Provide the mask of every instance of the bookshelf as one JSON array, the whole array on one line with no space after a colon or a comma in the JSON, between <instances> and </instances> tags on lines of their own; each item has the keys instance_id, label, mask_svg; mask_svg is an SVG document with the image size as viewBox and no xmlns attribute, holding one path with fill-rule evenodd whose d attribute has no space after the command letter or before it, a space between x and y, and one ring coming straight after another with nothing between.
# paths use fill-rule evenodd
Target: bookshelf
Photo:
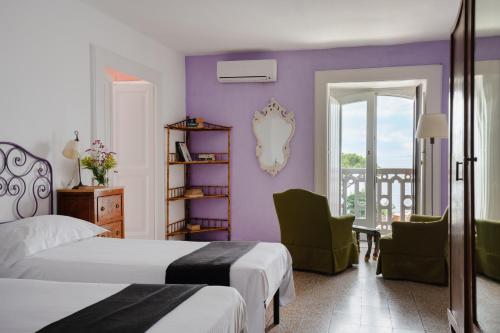
<instances>
[{"instance_id":1,"label":"bookshelf","mask_svg":"<svg viewBox=\"0 0 500 333\"><path fill-rule=\"evenodd\" d=\"M165 126L166 138L166 240L173 236L184 235L188 240L192 234L219 231L227 232L227 240L231 239L230 201L231 197L230 186L230 141L231 127L202 122L193 123L192 120L187 119L176 123ZM192 151L191 146L192 141L191 132L201 132L212 132L227 133L227 150L223 152L198 152ZM190 167L194 165L209 168L222 168L227 174L227 184L192 184L190 174L195 171ZM191 215L191 207L198 201L226 200L227 206L227 216L219 218L197 217ZM175 131L180 133L190 153L192 160L188 161L184 160L182 155L176 151L172 152L172 146L177 147L172 137ZM171 214L171 208L172 202L184 201L185 218L173 222ZM170 177L172 169L184 167L184 186L172 187ZM201 191L203 196L190 196L188 192L194 189ZM188 230L188 224L201 226L199 230ZM210 155L211 159L199 159L198 155Z\"/></svg>"}]
</instances>

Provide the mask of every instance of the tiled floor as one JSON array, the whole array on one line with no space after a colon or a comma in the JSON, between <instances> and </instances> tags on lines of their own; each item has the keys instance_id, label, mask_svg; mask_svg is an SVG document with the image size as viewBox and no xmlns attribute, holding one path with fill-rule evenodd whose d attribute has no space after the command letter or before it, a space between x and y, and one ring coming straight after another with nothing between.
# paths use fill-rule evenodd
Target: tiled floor
<instances>
[{"instance_id":1,"label":"tiled floor","mask_svg":"<svg viewBox=\"0 0 500 333\"><path fill-rule=\"evenodd\" d=\"M379 276L375 276L376 262L371 260L367 263L363 261L356 267L334 276L330 276L295 271L294 275L297 298L292 304L281 308L281 320L280 325L272 327L272 305L268 312L268 327L267 331L271 333L288 332L362 333L366 332L379 333L391 332L398 333L448 332L446 310L448 302L448 288L403 281L393 281L385 280Z\"/></svg>"},{"instance_id":2,"label":"tiled floor","mask_svg":"<svg viewBox=\"0 0 500 333\"><path fill-rule=\"evenodd\" d=\"M500 284L499 282L480 275L478 275L476 280L477 290L477 308L478 320L483 332L488 333L500 332Z\"/></svg>"}]
</instances>

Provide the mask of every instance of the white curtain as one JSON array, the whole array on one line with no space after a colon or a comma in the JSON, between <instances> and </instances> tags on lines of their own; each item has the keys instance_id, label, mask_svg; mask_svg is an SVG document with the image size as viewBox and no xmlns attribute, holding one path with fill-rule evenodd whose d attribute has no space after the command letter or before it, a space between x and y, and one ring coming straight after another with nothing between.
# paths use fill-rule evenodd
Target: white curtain
<instances>
[{"instance_id":1,"label":"white curtain","mask_svg":"<svg viewBox=\"0 0 500 333\"><path fill-rule=\"evenodd\" d=\"M340 191L341 175L341 153L340 155L341 147L340 141L341 127L341 107L339 101L330 95L329 102L329 107L328 118L329 122L328 131L328 143L329 147L328 166L328 199L332 215L340 215L340 211L341 195Z\"/></svg>"},{"instance_id":2,"label":"white curtain","mask_svg":"<svg viewBox=\"0 0 500 333\"><path fill-rule=\"evenodd\" d=\"M474 177L475 187L475 210L476 218L481 219L487 219L500 220L500 186L497 185L500 178L500 73L494 71L488 73L476 75L475 79L474 138L474 145L475 155L478 159L475 165L475 173Z\"/></svg>"}]
</instances>

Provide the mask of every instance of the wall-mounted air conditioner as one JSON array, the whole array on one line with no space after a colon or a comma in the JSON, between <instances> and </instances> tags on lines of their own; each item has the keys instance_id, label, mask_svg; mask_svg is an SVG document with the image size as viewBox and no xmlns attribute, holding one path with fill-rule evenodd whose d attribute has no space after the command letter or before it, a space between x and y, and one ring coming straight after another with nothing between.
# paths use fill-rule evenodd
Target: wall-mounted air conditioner
<instances>
[{"instance_id":1,"label":"wall-mounted air conditioner","mask_svg":"<svg viewBox=\"0 0 500 333\"><path fill-rule=\"evenodd\" d=\"M219 82L227 83L248 82L273 82L277 80L277 60L273 59L268 59L266 60L256 60L234 61L221 61L217 62L217 76Z\"/></svg>"}]
</instances>

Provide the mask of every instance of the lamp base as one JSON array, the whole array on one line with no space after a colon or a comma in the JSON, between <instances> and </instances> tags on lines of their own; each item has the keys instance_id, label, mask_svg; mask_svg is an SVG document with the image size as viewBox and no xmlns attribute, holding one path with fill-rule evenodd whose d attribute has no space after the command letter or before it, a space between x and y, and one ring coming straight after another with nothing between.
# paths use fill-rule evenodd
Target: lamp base
<instances>
[{"instance_id":1,"label":"lamp base","mask_svg":"<svg viewBox=\"0 0 500 333\"><path fill-rule=\"evenodd\" d=\"M81 182L73 187L71 188L74 189L80 189L89 187L91 186L83 185L81 181L79 181Z\"/></svg>"},{"instance_id":2,"label":"lamp base","mask_svg":"<svg viewBox=\"0 0 500 333\"><path fill-rule=\"evenodd\" d=\"M77 185L71 188L74 189L81 189L89 187L90 186L82 185Z\"/></svg>"},{"instance_id":3,"label":"lamp base","mask_svg":"<svg viewBox=\"0 0 500 333\"><path fill-rule=\"evenodd\" d=\"M77 189L86 187L86 186L82 184L81 171L81 164L80 159L78 156L77 162L78 166L79 178L79 184L78 184L71 189Z\"/></svg>"}]
</instances>

